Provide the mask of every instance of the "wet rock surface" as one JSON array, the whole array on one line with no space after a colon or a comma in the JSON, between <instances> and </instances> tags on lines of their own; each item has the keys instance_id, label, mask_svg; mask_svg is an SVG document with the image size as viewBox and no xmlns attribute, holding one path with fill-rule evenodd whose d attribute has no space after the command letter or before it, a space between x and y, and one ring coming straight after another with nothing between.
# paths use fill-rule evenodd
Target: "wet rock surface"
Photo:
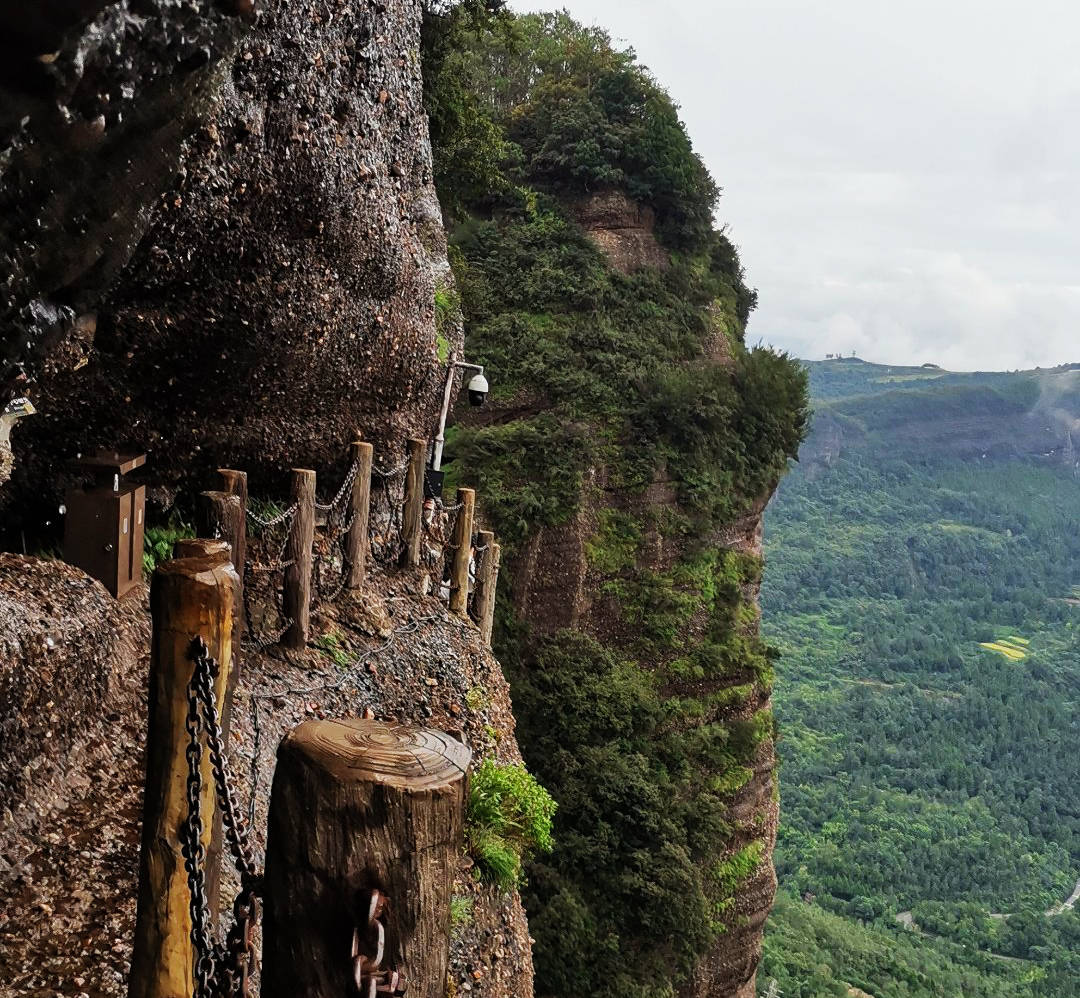
<instances>
[{"instance_id":1,"label":"wet rock surface","mask_svg":"<svg viewBox=\"0 0 1080 998\"><path fill-rule=\"evenodd\" d=\"M419 61L419 2L399 0L384 4L276 1L260 5L253 24L230 20L231 48L203 71L200 95L183 104L192 119L159 190L99 172L114 158L146 163L136 149L84 157L103 204L118 195L137 217L107 240L109 247L129 243L129 257L103 293L50 293L51 282L22 268L26 286L47 300L34 306L52 342L28 389L40 413L15 435L16 474L0 496L8 525L37 527L41 498L59 499L58 462L78 452L110 446L149 452L148 475L169 488L223 465L248 469L253 487L282 481L289 467L340 468L357 430L380 448L398 448L409 435L431 436L446 374L438 352L461 344L460 326L436 330L434 292L449 276L439 207L433 188ZM5 174L0 193L18 194Z\"/></svg>"},{"instance_id":2,"label":"wet rock surface","mask_svg":"<svg viewBox=\"0 0 1080 998\"><path fill-rule=\"evenodd\" d=\"M219 65L244 27L230 6L202 0L185 4L176 0L55 0L43 5L10 5L0 12L0 187L0 254L6 279L0 287L0 398L6 399L15 375L36 373L79 314L92 307L127 262L147 225L146 209L167 184L179 160L182 141L200 115L205 113L220 82Z\"/></svg>"},{"instance_id":3,"label":"wet rock surface","mask_svg":"<svg viewBox=\"0 0 1080 998\"><path fill-rule=\"evenodd\" d=\"M108 712L65 753L51 758L51 777L38 782L13 821L6 818L0 828L0 995L117 997L125 994L134 925L144 751L146 659L145 652L110 695ZM320 647L287 654L277 649L245 656L232 710L230 758L240 801L254 814L253 843L260 866L265 845L265 819L277 745L282 735L298 722L317 717L357 716L370 708L378 718L431 725L463 738L476 755L519 761L508 689L499 667L472 624L448 614L441 599L427 595L424 575L375 573L367 590L325 606L317 620ZM468 857L463 854L454 891L469 914L454 928L447 993L488 998L532 998L532 964L528 930L517 893L502 894L475 881ZM223 884L223 912L236 887L235 879L228 874ZM137 608L145 629L145 592L128 605Z\"/></svg>"}]
</instances>

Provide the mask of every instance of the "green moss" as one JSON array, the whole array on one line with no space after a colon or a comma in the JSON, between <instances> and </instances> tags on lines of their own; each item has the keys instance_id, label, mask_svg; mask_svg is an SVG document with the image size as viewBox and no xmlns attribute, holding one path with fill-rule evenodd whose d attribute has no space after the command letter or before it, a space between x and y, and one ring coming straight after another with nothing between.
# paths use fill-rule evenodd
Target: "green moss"
<instances>
[{"instance_id":1,"label":"green moss","mask_svg":"<svg viewBox=\"0 0 1080 998\"><path fill-rule=\"evenodd\" d=\"M353 658L340 633L336 631L329 631L315 639L314 645L328 657L338 668L347 668L352 664Z\"/></svg>"}]
</instances>

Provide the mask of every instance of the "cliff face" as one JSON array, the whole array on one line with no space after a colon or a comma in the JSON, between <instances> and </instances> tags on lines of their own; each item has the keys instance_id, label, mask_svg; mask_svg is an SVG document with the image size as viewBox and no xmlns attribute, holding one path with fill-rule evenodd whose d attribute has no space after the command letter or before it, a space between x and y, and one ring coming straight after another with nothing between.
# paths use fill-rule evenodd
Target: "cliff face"
<instances>
[{"instance_id":1,"label":"cliff face","mask_svg":"<svg viewBox=\"0 0 1080 998\"><path fill-rule=\"evenodd\" d=\"M703 539L670 538L656 527L665 511L679 506L673 482L658 480L642 492L612 487L605 468L587 474L576 517L568 524L539 530L511 563L513 602L535 640L570 628L630 657L640 653L641 619L624 607L620 580L631 574L658 578L677 576L679 566ZM779 812L775 744L768 736L740 761L747 769L741 786L725 797L722 813L727 830L706 850L720 862L752 854L756 860L717 902L722 930L678 991L684 998L754 998L764 925L778 886L772 862ZM685 731L698 730L707 738L714 725L733 726L772 714L771 684L749 667L732 669L717 679L665 680L664 695L671 698L691 696L708 707L697 717L680 721ZM616 573L603 570L604 559L596 557L595 544L614 515L624 522L646 523L633 564ZM758 561L762 555L762 515L771 492L743 516L721 529L707 544ZM659 676L664 675L677 656L687 657L706 642L714 609L702 598L685 621L677 649L655 652L641 664ZM760 575L742 581L738 595L740 628L747 639L758 638Z\"/></svg>"},{"instance_id":2,"label":"cliff face","mask_svg":"<svg viewBox=\"0 0 1080 998\"><path fill-rule=\"evenodd\" d=\"M15 431L16 475L8 494L11 521L30 516L30 497L55 494L55 465L76 452L110 445L148 450L154 479L169 485L223 463L249 469L257 483L294 466L326 468L339 460L357 428L380 447L431 431L446 369L438 361L437 334L446 350L461 340L452 322L436 334L434 291L448 275L439 207L434 194L419 67L419 3L401 1L388 4L313 3L261 5L253 26L220 25L216 6L203 5L193 27L211 36L200 49L199 88L174 65L171 75L120 81L115 95L86 70L73 86L101 93L67 130L79 130L99 104L106 108L104 131L81 159L75 186L38 141L24 140L0 192L13 201L28 187L50 191L20 211L21 224L10 228L9 260L28 251L25 229L77 202L108 216L108 232L91 225L68 246L59 232L50 232L47 246L66 245L65 262L48 269L19 259L17 312L52 315L50 346L42 363L26 362L38 415ZM119 3L66 42L59 63L119 17L128 26L119 36L149 45L148 32L178 9L162 0L155 19L139 20ZM138 126L151 113L165 133ZM208 64L221 36L232 46Z\"/></svg>"},{"instance_id":3,"label":"cliff face","mask_svg":"<svg viewBox=\"0 0 1080 998\"><path fill-rule=\"evenodd\" d=\"M604 252L614 268L629 274L646 268L665 269L671 264L669 258L655 238L655 213L649 206L636 203L620 190L608 190L590 195L574 204L572 213L584 230Z\"/></svg>"},{"instance_id":4,"label":"cliff face","mask_svg":"<svg viewBox=\"0 0 1080 998\"><path fill-rule=\"evenodd\" d=\"M146 476L164 498L208 487L208 469L229 464L249 470L253 496L274 495L290 465L317 468L325 487L358 429L376 445L379 466L391 465L405 435L431 436L444 386L446 352L461 345L461 321L435 315L435 290L450 279L421 93L418 0L236 3L205 0L60 0L19 14L0 47L13 61L0 65L0 204L5 208L0 253L5 269L0 395L29 393L39 412L15 429L16 477L0 494L2 527L34 534L60 494L63 458L101 445L150 450ZM136 889L148 644L145 590L115 602L82 573L59 562L8 555L0 561L0 981L21 993L124 995ZM313 647L288 659L248 649L234 701L231 766L256 813L258 851L278 736L310 716L349 716L370 708L380 717L440 726L466 739L478 758L519 759L508 693L500 668L472 625L447 614L430 580L372 569L366 591L318 606L314 623L336 655ZM517 893L481 886L463 853L455 891L471 912L454 931L448 990L495 998L531 998L532 968L528 930ZM279 558L252 535L250 549L265 564ZM255 707L253 695L277 692Z\"/></svg>"}]
</instances>

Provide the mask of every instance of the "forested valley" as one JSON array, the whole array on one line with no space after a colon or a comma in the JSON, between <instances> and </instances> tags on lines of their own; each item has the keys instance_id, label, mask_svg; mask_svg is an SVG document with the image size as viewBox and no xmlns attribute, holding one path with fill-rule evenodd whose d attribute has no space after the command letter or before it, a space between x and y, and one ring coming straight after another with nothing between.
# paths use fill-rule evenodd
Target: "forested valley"
<instances>
[{"instance_id":1,"label":"forested valley","mask_svg":"<svg viewBox=\"0 0 1080 998\"><path fill-rule=\"evenodd\" d=\"M767 930L760 994L775 980L785 998L867 993L877 998L942 995L1071 997L1080 978L1080 914L1065 906L1080 875L1080 755L1077 751L1077 688L1080 677L1080 535L1080 480L1072 448L1080 375L1074 368L989 375L953 375L933 367L889 368L846 359L808 364L816 418L799 467L787 478L765 516L767 565L762 593L765 635L781 652L775 697L780 730L782 818L776 860L781 893Z\"/></svg>"}]
</instances>

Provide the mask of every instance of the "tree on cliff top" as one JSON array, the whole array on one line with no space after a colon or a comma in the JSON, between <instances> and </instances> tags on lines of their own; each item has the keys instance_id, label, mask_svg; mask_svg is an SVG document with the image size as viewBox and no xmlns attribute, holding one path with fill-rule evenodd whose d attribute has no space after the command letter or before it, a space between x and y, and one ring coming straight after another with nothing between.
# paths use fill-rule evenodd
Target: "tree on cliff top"
<instances>
[{"instance_id":1,"label":"tree on cliff top","mask_svg":"<svg viewBox=\"0 0 1080 998\"><path fill-rule=\"evenodd\" d=\"M510 17L486 14L474 5L464 5L450 13L429 13L427 20L426 89L440 195L452 210L524 183L569 198L616 187L656 212L658 236L671 248L698 248L709 239L720 191L692 146L675 104L630 49L614 49L608 32L576 23L566 12Z\"/></svg>"}]
</instances>

